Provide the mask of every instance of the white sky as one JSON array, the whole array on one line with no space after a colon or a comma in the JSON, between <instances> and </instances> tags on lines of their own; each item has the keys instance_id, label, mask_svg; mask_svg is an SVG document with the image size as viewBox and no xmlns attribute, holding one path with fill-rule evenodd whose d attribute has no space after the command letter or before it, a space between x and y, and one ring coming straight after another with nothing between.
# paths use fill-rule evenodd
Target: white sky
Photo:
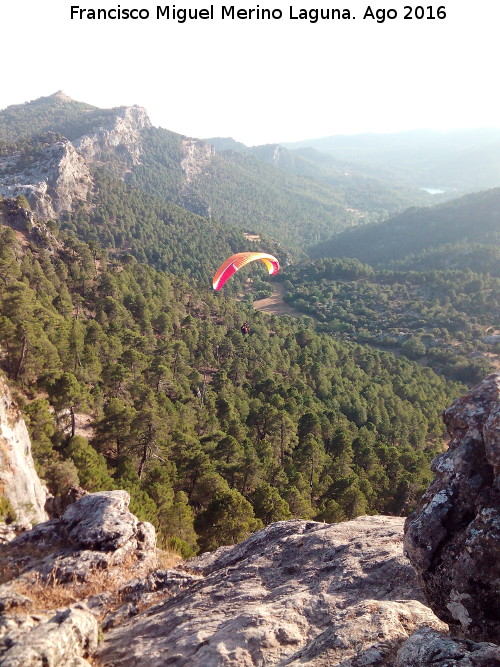
<instances>
[{"instance_id":1,"label":"white sky","mask_svg":"<svg viewBox=\"0 0 500 667\"><path fill-rule=\"evenodd\" d=\"M102 107L138 104L147 108L153 124L194 137L230 136L249 145L369 131L385 132L419 128L500 127L500 94L498 86L498 26L500 22L500 3L493 0L451 0L446 5L446 20L403 20L403 6L410 1L378 0L372 8L397 8L400 18L382 23L361 18L370 0L297 0L292 7L347 8L357 17L352 21L323 21L316 24L284 18L280 21L234 21L218 19L221 3L214 4L216 21L192 21L182 24L155 18L156 4L147 0L16 0L3 0L0 5L0 61L1 65L0 108L50 94L60 89L75 99ZM145 21L81 21L69 19L71 3L87 8L149 8L152 17ZM261 0L260 7L283 9L286 18L290 4ZM175 3L177 7L208 7L209 3L188 1ZM250 2L236 7L258 7Z\"/></svg>"}]
</instances>

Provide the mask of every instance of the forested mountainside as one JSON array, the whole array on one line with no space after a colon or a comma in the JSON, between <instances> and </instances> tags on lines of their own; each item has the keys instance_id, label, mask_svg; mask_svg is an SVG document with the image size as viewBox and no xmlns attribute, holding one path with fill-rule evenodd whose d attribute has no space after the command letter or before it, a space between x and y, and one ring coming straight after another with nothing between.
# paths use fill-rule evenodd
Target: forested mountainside
<instances>
[{"instance_id":1,"label":"forested mountainside","mask_svg":"<svg viewBox=\"0 0 500 667\"><path fill-rule=\"evenodd\" d=\"M39 135L39 143L47 142L47 133L55 133L69 140L91 167L101 167L147 193L213 219L277 239L296 252L353 224L372 220L425 200L425 194L414 189L386 186L383 182L360 175L347 175L328 159L298 156L275 163L260 153L230 151L215 153L211 143L182 136L171 131L152 127L145 110L138 107L121 107L105 110L71 100L60 92L25 104L12 106L0 112L0 155L26 155L34 135ZM0 170L14 169L11 158Z\"/></svg>"},{"instance_id":2,"label":"forested mountainside","mask_svg":"<svg viewBox=\"0 0 500 667\"><path fill-rule=\"evenodd\" d=\"M487 271L499 276L498 252L500 237L500 188L468 195L431 208L410 209L379 224L360 227L337 235L325 243L316 245L311 251L312 257L352 257L375 266L432 269L469 269L473 271Z\"/></svg>"},{"instance_id":3,"label":"forested mountainside","mask_svg":"<svg viewBox=\"0 0 500 667\"><path fill-rule=\"evenodd\" d=\"M128 252L139 260L175 274L189 276L208 287L215 269L227 256L239 251L257 249L260 244L246 239L240 229L212 220L208 220L185 209L152 196L137 188L124 183L100 168L93 173L95 187L90 206L79 206L74 211L63 214L61 218L62 227L90 243L98 242L111 252ZM236 293L241 287L242 279L238 275L227 291ZM266 247L274 250L275 244L269 242Z\"/></svg>"},{"instance_id":4,"label":"forested mountainside","mask_svg":"<svg viewBox=\"0 0 500 667\"><path fill-rule=\"evenodd\" d=\"M348 210L342 191L321 182L289 174L250 155L234 152L214 154L209 143L192 142L190 156L179 161L177 157L180 150L179 142L172 141L172 133L153 128L147 131L141 166L135 169L131 177L131 183L151 194L170 200L206 216L236 225L242 229L256 231L281 241L296 251L321 239L326 239L333 233L351 225L359 218L360 212Z\"/></svg>"},{"instance_id":5,"label":"forested mountainside","mask_svg":"<svg viewBox=\"0 0 500 667\"><path fill-rule=\"evenodd\" d=\"M399 351L410 359L417 359L448 377L471 384L476 383L493 370L492 364L498 364L500 349L500 336L496 336L500 327L500 278L486 273L474 273L470 269L454 270L403 271L377 270L354 259L328 259L318 259L313 263L286 268L281 272L285 301L297 309L317 319L319 329L343 338Z\"/></svg>"},{"instance_id":6,"label":"forested mountainside","mask_svg":"<svg viewBox=\"0 0 500 667\"><path fill-rule=\"evenodd\" d=\"M289 149L314 148L323 153L327 153L338 159L360 164L375 176L383 173L388 182L392 179L400 183L403 179L413 186L445 190L445 195L449 197L454 191L458 193L497 187L500 182L500 130L496 128L448 130L417 130L395 133L377 134L341 135L284 144Z\"/></svg>"},{"instance_id":7,"label":"forested mountainside","mask_svg":"<svg viewBox=\"0 0 500 667\"><path fill-rule=\"evenodd\" d=\"M484 375L499 367L500 295L500 188L473 194L430 208L410 209L379 224L361 227L337 235L329 241L311 248L311 255L322 258L309 265L290 267L281 276L285 281L285 300L299 310L314 316L322 329L345 338L388 348L420 361L451 378L470 383L478 382Z\"/></svg>"},{"instance_id":8,"label":"forested mountainside","mask_svg":"<svg viewBox=\"0 0 500 667\"><path fill-rule=\"evenodd\" d=\"M498 273L485 274L497 258L496 190L431 209L413 209L385 223L338 234L343 254L351 247L381 263L376 269L357 260L322 259L306 265L295 265L310 243L400 205L407 196L359 173L347 183L334 160L311 151L292 152L273 146L215 152L211 144L152 127L145 110L137 106L103 110L71 101L61 93L0 112L0 333L3 342L0 363L31 426L35 462L55 495L77 482L89 490L124 488L132 494L132 512L155 525L161 541L186 555L238 541L263 524L290 517L338 521L366 513L405 513L412 509L430 477L429 462L444 440L440 412L464 388L457 381L473 382L487 367L487 360L470 358L483 350L481 336L497 333L492 314L498 301ZM225 257L243 250L264 250L279 257L286 299L310 317L284 318L254 312L251 300L270 294L273 289L261 267L252 266L232 277L221 294L212 290L210 279ZM454 243L456 263L428 272L425 263ZM373 231L386 237L379 246L372 240ZM388 346L400 357L376 348ZM473 226L475 247L468 246Z\"/></svg>"},{"instance_id":9,"label":"forested mountainside","mask_svg":"<svg viewBox=\"0 0 500 667\"><path fill-rule=\"evenodd\" d=\"M38 222L21 201L3 200L0 275L0 330L3 342L2 366L29 421L37 466L55 494L77 481L88 490L124 488L131 492L133 512L156 525L163 544L171 544L186 554L235 542L262 524L291 517L313 517L333 521L367 512L399 513L410 509L429 478L429 460L443 441L440 412L462 389L412 362L315 333L306 322L262 315L225 295L197 289L193 283L141 263L129 255L104 250L96 241L88 244L53 223ZM77 431L82 414L92 421L85 440ZM243 320L250 324L250 334L239 331ZM180 261L189 261L179 246Z\"/></svg>"},{"instance_id":10,"label":"forested mountainside","mask_svg":"<svg viewBox=\"0 0 500 667\"><path fill-rule=\"evenodd\" d=\"M0 111L0 141L7 143L49 132L59 132L70 139L69 134L73 134L75 128L82 128L80 132L76 131L76 137L86 133L83 124L85 119L89 119L85 126L88 131L98 126L105 116L112 115L113 110L100 110L93 106L72 100L60 91L53 95L39 98L31 102L10 106Z\"/></svg>"},{"instance_id":11,"label":"forested mountainside","mask_svg":"<svg viewBox=\"0 0 500 667\"><path fill-rule=\"evenodd\" d=\"M404 185L392 176L388 181L384 180L384 174L379 172L375 175L359 164L337 159L332 155L321 152L312 148L289 150L278 144L248 147L229 138L212 138L207 140L216 150L224 155L236 152L255 157L262 161L273 165L288 173L333 187L347 206L358 213L358 221L365 222L383 218L400 210L415 205L431 205L432 195L411 185Z\"/></svg>"}]
</instances>

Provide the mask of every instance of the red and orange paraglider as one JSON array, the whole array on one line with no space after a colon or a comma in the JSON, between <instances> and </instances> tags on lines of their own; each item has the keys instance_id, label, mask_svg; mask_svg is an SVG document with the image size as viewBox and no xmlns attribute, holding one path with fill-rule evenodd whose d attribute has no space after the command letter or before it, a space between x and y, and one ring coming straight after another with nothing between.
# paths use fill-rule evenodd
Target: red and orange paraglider
<instances>
[{"instance_id":1,"label":"red and orange paraglider","mask_svg":"<svg viewBox=\"0 0 500 667\"><path fill-rule=\"evenodd\" d=\"M213 286L214 290L219 290L232 275L238 270L249 263L260 259L266 266L270 275L274 275L278 273L280 267L277 259L273 256L269 254L258 252L242 252L233 255L226 260L218 269L213 279Z\"/></svg>"}]
</instances>

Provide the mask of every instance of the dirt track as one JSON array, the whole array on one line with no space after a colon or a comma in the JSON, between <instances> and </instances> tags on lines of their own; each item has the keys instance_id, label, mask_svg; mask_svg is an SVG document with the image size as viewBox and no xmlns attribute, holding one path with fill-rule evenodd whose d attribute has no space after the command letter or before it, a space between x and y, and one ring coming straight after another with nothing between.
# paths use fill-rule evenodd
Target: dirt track
<instances>
[{"instance_id":1,"label":"dirt track","mask_svg":"<svg viewBox=\"0 0 500 667\"><path fill-rule=\"evenodd\" d=\"M283 286L280 282L273 285L274 289L274 293L270 297L252 302L254 309L263 312L276 315L289 315L295 317L301 317L302 314L297 311L283 301Z\"/></svg>"}]
</instances>

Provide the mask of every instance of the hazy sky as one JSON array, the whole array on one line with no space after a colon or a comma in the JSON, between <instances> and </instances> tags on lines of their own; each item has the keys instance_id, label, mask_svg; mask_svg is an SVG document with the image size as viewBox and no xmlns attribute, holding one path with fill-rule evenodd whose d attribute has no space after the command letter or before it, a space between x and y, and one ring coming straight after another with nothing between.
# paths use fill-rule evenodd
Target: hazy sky
<instances>
[{"instance_id":1,"label":"hazy sky","mask_svg":"<svg viewBox=\"0 0 500 667\"><path fill-rule=\"evenodd\" d=\"M500 127L500 94L498 90L498 26L500 22L500 3L490 0L453 0L444 5L447 16L444 20L403 20L405 2L381 1L372 5L361 0L299 1L291 5L282 3L237 4L236 8L281 8L283 20L220 20L221 4L214 4L215 19L179 23L156 18L156 4L143 0L112 2L108 0L81 0L79 7L90 9L118 7L149 9L150 20L70 20L70 5L77 0L4 0L0 5L2 82L0 86L0 108L48 95L61 89L73 98L102 107L136 104L146 107L154 125L195 137L230 136L249 145L369 131L384 132L417 128ZM325 20L314 24L288 18L290 5L297 15L300 8L348 8L356 20ZM397 8L398 18L380 23L362 17L369 5L373 10ZM175 7L206 8L208 2L178 2Z\"/></svg>"}]
</instances>

